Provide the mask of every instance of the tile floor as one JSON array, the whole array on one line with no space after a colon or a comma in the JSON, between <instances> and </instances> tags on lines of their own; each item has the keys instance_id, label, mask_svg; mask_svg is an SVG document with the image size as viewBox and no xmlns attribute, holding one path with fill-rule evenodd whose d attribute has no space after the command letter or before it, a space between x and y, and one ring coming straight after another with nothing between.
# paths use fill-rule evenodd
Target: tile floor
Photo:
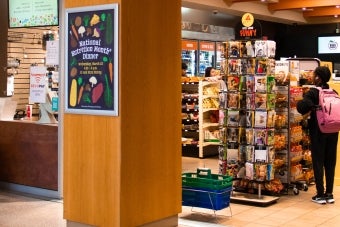
<instances>
[{"instance_id":1,"label":"tile floor","mask_svg":"<svg viewBox=\"0 0 340 227\"><path fill-rule=\"evenodd\" d=\"M260 206L245 205L233 203L230 206L232 213L231 218L229 207L216 212L217 216L214 215L213 211L205 209L194 208L194 212L192 212L191 207L183 207L180 216L179 222L181 225L183 220L188 221L198 221L219 224L214 226L244 227L283 226L291 227L298 226L310 226L308 227L324 226L331 227L340 226L340 185L334 188L334 197L339 199L339 200L332 204L321 205L311 202L311 197L314 196L315 190L315 185L310 185L307 191L300 190L298 195L296 195L291 191L286 195L282 195L276 203L266 207ZM211 168L212 173L218 173L218 162L217 158L212 158L198 159L183 157L183 171L194 172L196 171L197 167L206 167ZM210 225L202 225L206 226Z\"/></svg>"},{"instance_id":2,"label":"tile floor","mask_svg":"<svg viewBox=\"0 0 340 227\"><path fill-rule=\"evenodd\" d=\"M317 226L338 227L340 224L340 186L336 186L334 192L335 199L339 198L334 204L320 205L311 202L310 199L314 194L315 190L312 184L307 191L300 191L299 195L290 194L281 196L276 203L266 207L260 206L244 205L235 203L231 203L230 207L217 211L215 216L212 210L198 208L194 208L183 206L182 211L179 215L179 227L214 227L227 226L231 227L248 226L254 227L259 226L285 226L289 227L300 226ZM38 198L30 195L26 195L0 190L0 227L66 227L66 222L63 218L63 207L62 200L53 200ZM217 158L198 159L194 158L183 157L183 171L196 171L197 167L210 167L213 173L218 173L218 163Z\"/></svg>"}]
</instances>

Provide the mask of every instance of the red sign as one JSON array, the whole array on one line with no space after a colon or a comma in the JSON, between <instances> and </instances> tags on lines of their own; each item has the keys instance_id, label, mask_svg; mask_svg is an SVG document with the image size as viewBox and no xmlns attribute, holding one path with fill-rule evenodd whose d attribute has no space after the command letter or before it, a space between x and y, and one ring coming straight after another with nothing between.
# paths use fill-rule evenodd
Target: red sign
<instances>
[{"instance_id":1,"label":"red sign","mask_svg":"<svg viewBox=\"0 0 340 227\"><path fill-rule=\"evenodd\" d=\"M215 49L215 44L212 42L200 42L200 50L207 51L214 51Z\"/></svg>"},{"instance_id":2,"label":"red sign","mask_svg":"<svg viewBox=\"0 0 340 227\"><path fill-rule=\"evenodd\" d=\"M255 37L253 38L257 37L257 30L253 28L249 28L251 27L245 29L241 29L239 32L240 37Z\"/></svg>"},{"instance_id":3,"label":"red sign","mask_svg":"<svg viewBox=\"0 0 340 227\"><path fill-rule=\"evenodd\" d=\"M182 40L182 50L195 50L199 49L197 48L198 46L197 41L189 40Z\"/></svg>"}]
</instances>

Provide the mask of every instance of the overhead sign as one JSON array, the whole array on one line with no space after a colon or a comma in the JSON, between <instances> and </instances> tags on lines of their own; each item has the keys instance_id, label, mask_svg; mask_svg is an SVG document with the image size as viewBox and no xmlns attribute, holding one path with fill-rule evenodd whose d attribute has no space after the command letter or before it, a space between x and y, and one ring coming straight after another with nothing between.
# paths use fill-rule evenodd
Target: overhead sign
<instances>
[{"instance_id":1,"label":"overhead sign","mask_svg":"<svg viewBox=\"0 0 340 227\"><path fill-rule=\"evenodd\" d=\"M252 26L254 22L254 16L250 13L246 13L242 16L241 21L243 26L248 27Z\"/></svg>"},{"instance_id":2,"label":"overhead sign","mask_svg":"<svg viewBox=\"0 0 340 227\"><path fill-rule=\"evenodd\" d=\"M250 13L244 13L241 19L241 23L240 23L236 26L236 30L235 34L237 39L256 39L261 38L262 34L262 30L259 22L255 20L253 15Z\"/></svg>"}]
</instances>

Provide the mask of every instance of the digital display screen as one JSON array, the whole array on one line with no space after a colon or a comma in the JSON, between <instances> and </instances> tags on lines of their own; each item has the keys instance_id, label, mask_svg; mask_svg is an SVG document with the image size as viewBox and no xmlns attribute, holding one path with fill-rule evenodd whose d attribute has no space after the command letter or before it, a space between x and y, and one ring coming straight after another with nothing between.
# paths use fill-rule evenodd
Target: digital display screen
<instances>
[{"instance_id":1,"label":"digital display screen","mask_svg":"<svg viewBox=\"0 0 340 227\"><path fill-rule=\"evenodd\" d=\"M340 53L340 35L338 36L319 36L318 39L318 54L336 54Z\"/></svg>"},{"instance_id":2,"label":"digital display screen","mask_svg":"<svg viewBox=\"0 0 340 227\"><path fill-rule=\"evenodd\" d=\"M48 26L54 26L58 25L58 0L8 0L9 13L8 11L9 17L9 28L31 27Z\"/></svg>"}]
</instances>

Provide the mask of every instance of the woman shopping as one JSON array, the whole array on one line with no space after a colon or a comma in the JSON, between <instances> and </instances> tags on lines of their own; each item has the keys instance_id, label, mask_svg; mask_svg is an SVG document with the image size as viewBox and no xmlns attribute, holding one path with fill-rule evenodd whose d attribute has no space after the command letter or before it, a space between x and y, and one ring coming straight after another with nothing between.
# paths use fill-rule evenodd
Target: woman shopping
<instances>
[{"instance_id":1,"label":"woman shopping","mask_svg":"<svg viewBox=\"0 0 340 227\"><path fill-rule=\"evenodd\" d=\"M334 133L322 133L319 128L316 116L316 107L319 103L319 89L311 87L304 95L302 100L297 103L297 109L299 113L304 114L310 113L310 117L308 120L309 135L311 142L312 161L315 180L316 188L316 195L312 197L312 201L319 204L334 203L333 190L336 161L337 144L338 140L338 132ZM320 66L314 70L313 80L316 87L320 87L324 90L329 88L328 82L331 76L331 73L328 67ZM325 178L325 186L324 183L324 176Z\"/></svg>"}]
</instances>

